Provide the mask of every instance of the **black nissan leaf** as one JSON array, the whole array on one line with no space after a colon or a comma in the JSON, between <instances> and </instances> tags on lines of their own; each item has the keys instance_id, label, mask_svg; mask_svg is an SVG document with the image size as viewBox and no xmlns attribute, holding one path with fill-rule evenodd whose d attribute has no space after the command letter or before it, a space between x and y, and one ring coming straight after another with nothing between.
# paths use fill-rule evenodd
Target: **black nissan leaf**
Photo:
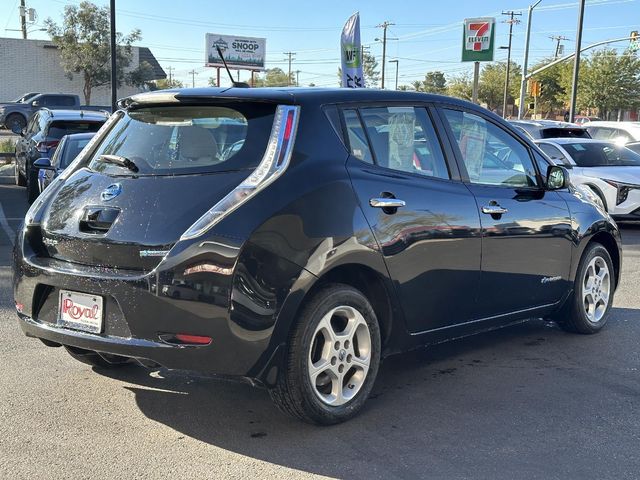
<instances>
[{"instance_id":1,"label":"black nissan leaf","mask_svg":"<svg viewBox=\"0 0 640 480\"><path fill-rule=\"evenodd\" d=\"M614 220L569 184L567 170L549 163L534 144L497 116L468 102L427 94L370 90L278 89L174 89L137 95L125 99L69 167L48 186L28 211L15 245L14 302L23 332L51 347L63 346L73 358L103 369L134 362L152 368L187 369L206 374L238 377L268 389L275 403L286 412L312 423L331 424L347 420L361 410L371 391L381 360L391 354L540 317L552 320L570 332L597 333L607 321L621 269L620 236Z\"/></svg>"}]
</instances>

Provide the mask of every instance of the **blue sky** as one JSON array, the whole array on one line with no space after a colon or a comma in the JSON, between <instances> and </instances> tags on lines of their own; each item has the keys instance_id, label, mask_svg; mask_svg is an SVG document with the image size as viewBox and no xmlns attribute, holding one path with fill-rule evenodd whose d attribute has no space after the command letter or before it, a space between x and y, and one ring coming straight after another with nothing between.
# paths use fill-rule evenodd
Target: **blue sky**
<instances>
[{"instance_id":1,"label":"blue sky","mask_svg":"<svg viewBox=\"0 0 640 480\"><path fill-rule=\"evenodd\" d=\"M174 76L191 86L192 76L187 72L196 69L195 86L205 86L209 77L215 74L214 69L204 67L204 38L206 32L262 37L267 37L267 67L288 68L283 51L296 52L292 70L300 70L299 77L301 85L337 86L337 69L339 65L339 37L344 22L355 11L360 11L362 43L370 46L371 53L381 60L382 45L374 40L383 32L375 26L386 20L396 24L388 29L388 36L397 39L388 41L387 60L399 59L399 83L404 84L422 78L427 71L441 70L448 75L455 75L470 69L470 65L460 62L462 20L466 17L495 16L500 23L505 17L499 14L504 10L522 11L522 23L514 27L513 58L521 64L523 53L528 0L458 0L454 2L370 0L366 2L327 0L316 2L297 0L246 1L180 0L116 0L118 31L126 32L139 27L143 37L139 45L149 47L165 69L172 67ZM571 39L565 42L565 53L574 51L578 5L576 0L544 0L534 11L532 27L531 62L552 55L556 46L549 36L562 35ZM630 35L630 30L640 30L640 0L587 0L583 45L603 40ZM27 0L27 6L35 8L38 14L36 26L49 16L60 23L65 4L79 4L81 0ZM0 0L0 36L19 37L21 32L5 30L19 28L18 10L19 0ZM507 45L508 24L497 23L496 46ZM387 65L388 79L395 77L395 64ZM48 38L46 33L35 30L29 38ZM506 60L506 50L496 50L496 60ZM94 0L96 4L108 5L108 0ZM243 72L241 79L249 75ZM616 45L623 48L627 43Z\"/></svg>"}]
</instances>

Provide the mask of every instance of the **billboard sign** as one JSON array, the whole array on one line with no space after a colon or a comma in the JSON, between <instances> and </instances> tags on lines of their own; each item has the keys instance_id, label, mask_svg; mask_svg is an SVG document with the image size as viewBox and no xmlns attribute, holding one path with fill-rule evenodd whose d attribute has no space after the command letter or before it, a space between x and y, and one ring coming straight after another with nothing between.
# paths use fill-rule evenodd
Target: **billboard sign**
<instances>
[{"instance_id":1,"label":"billboard sign","mask_svg":"<svg viewBox=\"0 0 640 480\"><path fill-rule=\"evenodd\" d=\"M473 18L464 19L463 34L462 62L473 61L493 61L494 56L495 24L495 18L489 17Z\"/></svg>"},{"instance_id":2,"label":"billboard sign","mask_svg":"<svg viewBox=\"0 0 640 480\"><path fill-rule=\"evenodd\" d=\"M206 35L206 66L211 67L223 67L224 65L216 50L216 46L219 46L227 63L230 68L254 70L264 70L265 66L266 42L266 38L260 38L224 35L208 33Z\"/></svg>"}]
</instances>

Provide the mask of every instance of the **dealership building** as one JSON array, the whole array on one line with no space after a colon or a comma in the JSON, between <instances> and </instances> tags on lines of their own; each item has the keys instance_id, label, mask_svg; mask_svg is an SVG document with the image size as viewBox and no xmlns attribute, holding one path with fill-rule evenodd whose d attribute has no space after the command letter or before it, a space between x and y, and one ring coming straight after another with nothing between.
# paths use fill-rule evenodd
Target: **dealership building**
<instances>
[{"instance_id":1,"label":"dealership building","mask_svg":"<svg viewBox=\"0 0 640 480\"><path fill-rule=\"evenodd\" d=\"M28 92L77 94L84 104L83 87L83 79L81 74L73 74L72 80L67 77L61 65L58 48L50 41L0 37L0 65L4 66L0 71L0 102L11 101ZM146 81L151 81L166 78L165 73L149 49L142 47L132 47L132 60L128 70L133 70L146 63L148 67L149 75ZM96 87L92 90L91 101L92 105L110 105L111 101L110 87L108 86ZM127 85L123 85L117 89L118 99L143 91L145 87L135 87Z\"/></svg>"}]
</instances>

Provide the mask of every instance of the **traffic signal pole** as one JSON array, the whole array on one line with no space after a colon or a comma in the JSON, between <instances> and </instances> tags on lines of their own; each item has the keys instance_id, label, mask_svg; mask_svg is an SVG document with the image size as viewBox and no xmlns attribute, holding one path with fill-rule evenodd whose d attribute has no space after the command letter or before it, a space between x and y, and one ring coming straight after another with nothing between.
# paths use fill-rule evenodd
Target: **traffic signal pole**
<instances>
[{"instance_id":1,"label":"traffic signal pole","mask_svg":"<svg viewBox=\"0 0 640 480\"><path fill-rule=\"evenodd\" d=\"M578 82L580 63L581 45L583 28L584 12L586 0L580 0L578 20L576 44L573 75L572 87L569 116L569 122L573 122L575 118L576 110L577 94Z\"/></svg>"},{"instance_id":2,"label":"traffic signal pole","mask_svg":"<svg viewBox=\"0 0 640 480\"><path fill-rule=\"evenodd\" d=\"M523 115L525 98L529 52L531 29L532 13L533 9L543 0L538 0L536 3L528 7L528 13L526 35L521 83L519 104L518 113L518 119L522 119Z\"/></svg>"}]
</instances>

